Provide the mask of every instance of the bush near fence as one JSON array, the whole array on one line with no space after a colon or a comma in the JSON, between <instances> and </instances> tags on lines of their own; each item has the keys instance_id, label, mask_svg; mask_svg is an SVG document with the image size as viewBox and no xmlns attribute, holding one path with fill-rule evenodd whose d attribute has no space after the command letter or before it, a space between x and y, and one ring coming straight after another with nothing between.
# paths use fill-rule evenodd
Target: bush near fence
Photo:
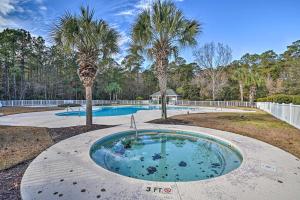
<instances>
[{"instance_id":1,"label":"bush near fence","mask_svg":"<svg viewBox=\"0 0 300 200\"><path fill-rule=\"evenodd\" d=\"M277 94L279 95L274 95L262 98L258 98L257 101L258 102L266 102L283 103L287 104L291 103L296 105L300 105L300 95L293 95Z\"/></svg>"}]
</instances>

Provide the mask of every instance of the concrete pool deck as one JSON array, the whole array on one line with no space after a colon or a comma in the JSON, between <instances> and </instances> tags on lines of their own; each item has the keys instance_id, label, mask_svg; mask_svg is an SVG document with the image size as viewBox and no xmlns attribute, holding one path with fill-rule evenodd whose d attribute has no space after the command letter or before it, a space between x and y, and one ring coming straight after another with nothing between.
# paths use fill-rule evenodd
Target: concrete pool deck
<instances>
[{"instance_id":1,"label":"concrete pool deck","mask_svg":"<svg viewBox=\"0 0 300 200\"><path fill-rule=\"evenodd\" d=\"M255 199L274 200L297 200L300 196L300 161L292 155L280 149L260 141L247 137L228 132L205 128L179 125L163 125L139 123L138 129L164 129L181 130L197 132L219 138L225 140L238 148L243 156L243 161L241 166L235 170L222 176L210 179L190 182L155 182L136 179L123 176L109 171L99 166L90 158L89 153L90 148L94 142L103 137L121 131L129 130L128 119L126 124L106 129L98 130L78 135L60 142L54 145L40 154L28 167L23 177L21 184L21 195L24 200L39 199L47 200L54 199L65 199L70 200L83 199L87 200L92 199L176 199L180 200L185 199L197 200L201 199L210 200L220 199L225 200L251 200Z\"/></svg>"},{"instance_id":2,"label":"concrete pool deck","mask_svg":"<svg viewBox=\"0 0 300 200\"><path fill-rule=\"evenodd\" d=\"M72 126L85 125L85 116L58 116L54 113L66 112L66 110L58 110L56 111L34 112L30 113L26 113L4 116L0 117L0 125L21 126L26 126L43 127L54 128L67 127ZM129 123L132 115L122 115L118 116L93 117L93 123L97 124L110 125L117 125ZM141 123L157 119L161 117L161 110L141 110L134 114L136 123ZM236 109L223 108L207 107L195 107L195 110L189 110L190 113L195 113L218 112L252 112ZM172 116L182 114L186 114L188 110L168 110L168 116ZM80 108L74 108L75 111Z\"/></svg>"}]
</instances>

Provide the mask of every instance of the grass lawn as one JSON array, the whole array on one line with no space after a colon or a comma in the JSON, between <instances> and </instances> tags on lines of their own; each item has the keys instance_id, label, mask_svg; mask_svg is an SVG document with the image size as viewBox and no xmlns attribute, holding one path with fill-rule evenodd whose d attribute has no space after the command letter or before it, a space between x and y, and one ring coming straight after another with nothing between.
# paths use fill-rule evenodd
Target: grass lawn
<instances>
[{"instance_id":1,"label":"grass lawn","mask_svg":"<svg viewBox=\"0 0 300 200\"><path fill-rule=\"evenodd\" d=\"M166 120L154 120L150 123L176 124L180 124L198 126L215 129L231 132L258 139L265 142L280 148L300 158L300 130L295 128L287 123L283 122L264 112L256 109L256 113L208 113L194 114L173 116Z\"/></svg>"},{"instance_id":2,"label":"grass lawn","mask_svg":"<svg viewBox=\"0 0 300 200\"><path fill-rule=\"evenodd\" d=\"M112 126L98 125L94 125L90 128L83 126L76 126L64 128L49 128L14 126L0 126L0 171L4 169L9 168L17 164L34 158L40 153L44 150L57 142L75 135L94 130L99 129L111 127Z\"/></svg>"},{"instance_id":3,"label":"grass lawn","mask_svg":"<svg viewBox=\"0 0 300 200\"><path fill-rule=\"evenodd\" d=\"M34 158L36 156L42 151L53 144L52 138L48 132L47 128L27 127L0 126L0 170L7 168L24 161L30 159Z\"/></svg>"}]
</instances>

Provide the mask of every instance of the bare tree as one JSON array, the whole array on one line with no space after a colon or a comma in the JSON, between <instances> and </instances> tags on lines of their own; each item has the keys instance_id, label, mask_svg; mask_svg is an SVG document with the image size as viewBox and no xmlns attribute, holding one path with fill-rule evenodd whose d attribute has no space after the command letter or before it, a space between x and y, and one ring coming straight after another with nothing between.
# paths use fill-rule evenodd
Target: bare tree
<instances>
[{"instance_id":1,"label":"bare tree","mask_svg":"<svg viewBox=\"0 0 300 200\"><path fill-rule=\"evenodd\" d=\"M216 81L221 78L222 74L223 68L231 62L232 56L232 51L230 47L221 43L217 43L217 45L213 42L206 44L195 51L194 52L194 56L198 64L207 77L209 77L212 83L211 84L212 96L213 100L215 100L218 86L219 82L220 81Z\"/></svg>"}]
</instances>

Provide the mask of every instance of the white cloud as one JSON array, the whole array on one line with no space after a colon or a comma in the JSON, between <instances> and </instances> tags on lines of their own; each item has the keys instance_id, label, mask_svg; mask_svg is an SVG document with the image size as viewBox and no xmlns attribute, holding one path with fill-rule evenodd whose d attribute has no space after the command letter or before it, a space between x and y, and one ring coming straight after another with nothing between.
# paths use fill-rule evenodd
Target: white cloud
<instances>
[{"instance_id":1,"label":"white cloud","mask_svg":"<svg viewBox=\"0 0 300 200\"><path fill-rule=\"evenodd\" d=\"M118 42L119 46L122 46L126 44L130 41L130 37L123 31L122 32L121 30L120 35L121 36Z\"/></svg>"},{"instance_id":2,"label":"white cloud","mask_svg":"<svg viewBox=\"0 0 300 200\"><path fill-rule=\"evenodd\" d=\"M13 0L1 0L0 13L1 14L5 16L11 12L12 12L16 9L15 4L16 2Z\"/></svg>"},{"instance_id":3,"label":"white cloud","mask_svg":"<svg viewBox=\"0 0 300 200\"><path fill-rule=\"evenodd\" d=\"M44 4L43 0L0 0L0 31L1 31L7 28L21 28L30 31L32 34L37 33L43 36L47 28L47 24L45 20L45 14L48 8Z\"/></svg>"},{"instance_id":4,"label":"white cloud","mask_svg":"<svg viewBox=\"0 0 300 200\"><path fill-rule=\"evenodd\" d=\"M40 6L39 9L45 11L47 10L47 7L45 6Z\"/></svg>"},{"instance_id":5,"label":"white cloud","mask_svg":"<svg viewBox=\"0 0 300 200\"><path fill-rule=\"evenodd\" d=\"M134 10L125 10L127 11L123 11L116 14L116 15L127 16L134 16L135 14Z\"/></svg>"},{"instance_id":6,"label":"white cloud","mask_svg":"<svg viewBox=\"0 0 300 200\"><path fill-rule=\"evenodd\" d=\"M116 29L117 29L121 26L120 25L116 23L112 23L110 24L111 28Z\"/></svg>"},{"instance_id":7,"label":"white cloud","mask_svg":"<svg viewBox=\"0 0 300 200\"><path fill-rule=\"evenodd\" d=\"M153 1L154 0L140 0L136 6L135 7L141 10L150 9L151 5Z\"/></svg>"},{"instance_id":8,"label":"white cloud","mask_svg":"<svg viewBox=\"0 0 300 200\"><path fill-rule=\"evenodd\" d=\"M152 4L154 1L155 0L139 0L139 1L135 7L138 9L142 10L146 9L150 9ZM178 2L182 2L185 0L174 0L172 1Z\"/></svg>"},{"instance_id":9,"label":"white cloud","mask_svg":"<svg viewBox=\"0 0 300 200\"><path fill-rule=\"evenodd\" d=\"M0 10L0 31L1 31L6 28L11 27L17 27L16 19L15 21L13 18L9 17L9 13L10 14L13 12L24 12L24 9L19 6L18 7L19 0L0 0L0 5L1 3Z\"/></svg>"},{"instance_id":10,"label":"white cloud","mask_svg":"<svg viewBox=\"0 0 300 200\"><path fill-rule=\"evenodd\" d=\"M1 31L9 26L10 27L16 27L17 24L12 20L10 19L5 18L0 15L0 31Z\"/></svg>"}]
</instances>

